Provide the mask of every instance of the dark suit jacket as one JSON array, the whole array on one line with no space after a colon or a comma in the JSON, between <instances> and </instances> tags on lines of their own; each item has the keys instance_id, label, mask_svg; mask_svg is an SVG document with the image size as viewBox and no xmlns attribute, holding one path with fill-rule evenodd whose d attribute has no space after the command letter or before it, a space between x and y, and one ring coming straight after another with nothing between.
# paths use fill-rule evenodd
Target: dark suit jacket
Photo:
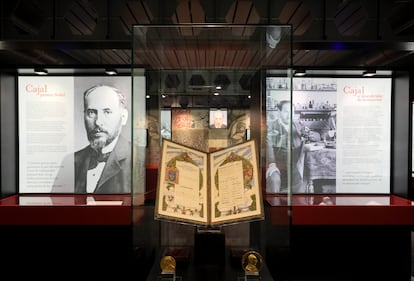
<instances>
[{"instance_id":1,"label":"dark suit jacket","mask_svg":"<svg viewBox=\"0 0 414 281\"><path fill-rule=\"evenodd\" d=\"M131 173L132 169L131 164L131 146L130 142L121 136L120 136L106 163L94 193L114 194L123 193L131 193ZM90 146L88 146L79 151L75 152L75 193L86 193L86 180L89 163L94 152Z\"/></svg>"},{"instance_id":2,"label":"dark suit jacket","mask_svg":"<svg viewBox=\"0 0 414 281\"><path fill-rule=\"evenodd\" d=\"M222 124L221 127L217 127L220 128L227 128L227 125L226 124ZM212 124L211 123L210 128L216 128L214 124Z\"/></svg>"}]
</instances>

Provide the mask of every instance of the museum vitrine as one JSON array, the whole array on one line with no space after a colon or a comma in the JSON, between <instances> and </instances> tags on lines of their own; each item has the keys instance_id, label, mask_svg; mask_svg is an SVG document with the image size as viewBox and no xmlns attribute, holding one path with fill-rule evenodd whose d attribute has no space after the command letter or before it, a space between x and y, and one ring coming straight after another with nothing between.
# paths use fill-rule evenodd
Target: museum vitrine
<instances>
[{"instance_id":1,"label":"museum vitrine","mask_svg":"<svg viewBox=\"0 0 414 281\"><path fill-rule=\"evenodd\" d=\"M214 25L133 26L133 123L134 157L133 165L134 177L132 193L133 215L133 239L136 247L155 252L155 260L149 278L162 277L159 262L164 256L173 256L177 263L177 276L183 275L197 278L197 274L212 276L216 274L226 276L226 280L236 279L247 274L241 266L243 254L250 250L256 250L265 260L266 244L275 243L287 248L289 244L288 204L290 192L280 194L281 203L277 226L271 229L266 227L263 177L266 172L266 105L265 101L267 68L278 68L277 75L286 82L285 91L291 90L291 27L283 25ZM145 82L145 93L135 94L143 77ZM214 224L204 223L206 214L211 214ZM271 276L265 265L260 273L264 276ZM270 237L277 232L278 239L266 241L265 237ZM145 72L134 72L134 67L145 68ZM289 156L283 166L289 166ZM206 173L206 163L211 165Z\"/></svg>"}]
</instances>

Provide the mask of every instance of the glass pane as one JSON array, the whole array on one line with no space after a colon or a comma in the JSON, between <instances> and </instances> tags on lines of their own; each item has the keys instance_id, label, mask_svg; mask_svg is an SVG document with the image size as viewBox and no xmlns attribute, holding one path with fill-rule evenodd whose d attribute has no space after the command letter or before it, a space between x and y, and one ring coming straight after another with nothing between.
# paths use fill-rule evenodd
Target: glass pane
<instances>
[{"instance_id":1,"label":"glass pane","mask_svg":"<svg viewBox=\"0 0 414 281\"><path fill-rule=\"evenodd\" d=\"M198 256L194 252L200 240L200 232L206 230L198 225L176 221L159 220L154 217L154 207L159 179L159 168L163 138L209 154L254 139L257 150L258 173L261 189L267 210L264 221L225 224L213 229L207 227L208 231L216 231L224 237L226 250L230 252L232 257L240 258L246 249L257 249L264 257L269 247L287 247L289 242L290 184L286 184L285 193L269 192L266 182L272 180L265 175L272 173L269 169L269 140L272 136L268 123L274 110L271 106L269 77L277 76L281 84L279 90L284 90L283 99L291 100L291 26L275 25L211 25L133 26L133 63L134 145L133 215L134 233L134 246L144 252L156 252L153 269L157 275L160 257L169 253L175 253L183 259ZM291 181L289 153L284 165L287 178ZM165 205L176 207L166 197ZM287 136L287 145L290 145L290 136ZM187 272L187 277L191 277L192 272ZM144 260L149 256L142 255ZM278 259L270 255L270 259ZM275 235L281 239L274 239Z\"/></svg>"}]
</instances>

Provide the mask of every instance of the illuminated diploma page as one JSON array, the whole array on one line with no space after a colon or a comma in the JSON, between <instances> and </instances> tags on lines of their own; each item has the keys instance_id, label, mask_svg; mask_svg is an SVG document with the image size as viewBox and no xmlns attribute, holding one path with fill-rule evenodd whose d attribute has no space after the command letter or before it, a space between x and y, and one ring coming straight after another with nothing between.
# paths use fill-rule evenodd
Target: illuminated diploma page
<instances>
[{"instance_id":1,"label":"illuminated diploma page","mask_svg":"<svg viewBox=\"0 0 414 281\"><path fill-rule=\"evenodd\" d=\"M195 209L198 207L199 199L199 168L193 164L187 162L181 161L177 161L176 164L177 169L179 172L179 178L178 182L175 186L175 191L174 200L176 205L186 207L190 209Z\"/></svg>"},{"instance_id":2,"label":"illuminated diploma page","mask_svg":"<svg viewBox=\"0 0 414 281\"><path fill-rule=\"evenodd\" d=\"M218 172L219 200L219 208L222 210L227 210L231 211L244 203L244 195L243 172L242 161L238 161L236 162L232 162L218 168Z\"/></svg>"}]
</instances>

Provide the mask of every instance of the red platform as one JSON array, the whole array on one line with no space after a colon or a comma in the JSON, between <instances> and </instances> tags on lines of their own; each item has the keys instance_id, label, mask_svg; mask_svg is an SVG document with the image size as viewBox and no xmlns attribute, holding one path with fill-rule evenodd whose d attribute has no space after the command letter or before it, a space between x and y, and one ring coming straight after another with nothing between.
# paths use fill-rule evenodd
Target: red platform
<instances>
[{"instance_id":1,"label":"red platform","mask_svg":"<svg viewBox=\"0 0 414 281\"><path fill-rule=\"evenodd\" d=\"M68 195L42 194L28 195L15 195L0 199L0 225L131 225L131 197L129 194L123 195Z\"/></svg>"},{"instance_id":2,"label":"red platform","mask_svg":"<svg viewBox=\"0 0 414 281\"><path fill-rule=\"evenodd\" d=\"M290 207L286 195L269 195L265 196L265 200L270 207L268 213L268 220L274 224L278 224L290 222L294 225L414 225L414 203L407 199L393 195L327 195L293 195ZM291 212L291 222L287 215Z\"/></svg>"},{"instance_id":3,"label":"red platform","mask_svg":"<svg viewBox=\"0 0 414 281\"><path fill-rule=\"evenodd\" d=\"M273 224L314 225L414 225L414 203L407 199L393 195L293 195L290 207L286 195L266 195L264 199L269 206L266 219ZM31 195L26 194L22 195L15 195L0 199L0 225L130 225L132 221L132 213L134 223L138 222L144 211L141 203L133 204L136 208L132 211L131 196L127 194L123 195L79 195L37 194ZM133 202L141 200L140 198L135 198Z\"/></svg>"}]
</instances>

